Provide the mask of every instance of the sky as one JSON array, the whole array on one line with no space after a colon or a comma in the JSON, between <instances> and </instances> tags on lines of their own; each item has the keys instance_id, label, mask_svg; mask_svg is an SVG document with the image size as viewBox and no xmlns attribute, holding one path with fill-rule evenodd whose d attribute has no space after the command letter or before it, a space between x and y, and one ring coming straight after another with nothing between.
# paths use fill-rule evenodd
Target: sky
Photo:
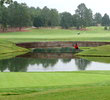
<instances>
[{"instance_id":1,"label":"sky","mask_svg":"<svg viewBox=\"0 0 110 100\"><path fill-rule=\"evenodd\" d=\"M59 12L63 12L66 11L71 13L72 14L76 13L74 12L77 8L78 5L82 3L85 3L87 7L88 8L92 9L94 15L96 12L99 12L103 15L106 13L110 15L110 0L13 0L18 2L21 3L26 3L29 7L34 6L32 7L37 7L44 8L42 7L47 6L49 8L56 8Z\"/></svg>"}]
</instances>

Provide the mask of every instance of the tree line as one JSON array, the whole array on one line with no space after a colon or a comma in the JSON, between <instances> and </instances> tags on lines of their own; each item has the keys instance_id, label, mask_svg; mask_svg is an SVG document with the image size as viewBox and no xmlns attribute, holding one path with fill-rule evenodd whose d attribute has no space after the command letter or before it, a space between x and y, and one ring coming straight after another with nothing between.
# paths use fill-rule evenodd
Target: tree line
<instances>
[{"instance_id":1,"label":"tree line","mask_svg":"<svg viewBox=\"0 0 110 100\"><path fill-rule=\"evenodd\" d=\"M37 27L50 27L61 26L63 28L67 29L71 27L76 27L78 29L87 27L91 26L95 26L100 25L105 26L105 29L107 29L110 24L110 18L108 14L106 12L103 17L98 11L94 16L91 9L86 7L87 6L83 3L80 4L75 11L75 14L72 14L68 12L59 13L56 9L50 9L47 7L46 6L43 8L42 9L38 7L37 8L33 7L29 7L24 3L18 3L17 1L11 2L12 1L10 0L2 0L4 1L8 1L5 3L12 2L7 6L3 5L4 4L0 2L0 26L3 31L7 30L7 28L19 28L20 31L22 27L34 26Z\"/></svg>"}]
</instances>

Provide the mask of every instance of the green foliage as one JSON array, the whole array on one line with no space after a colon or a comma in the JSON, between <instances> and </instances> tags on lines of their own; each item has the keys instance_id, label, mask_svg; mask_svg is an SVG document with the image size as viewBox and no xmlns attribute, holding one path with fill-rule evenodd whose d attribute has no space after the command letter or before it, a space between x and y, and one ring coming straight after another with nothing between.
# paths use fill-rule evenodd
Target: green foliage
<instances>
[{"instance_id":1,"label":"green foliage","mask_svg":"<svg viewBox=\"0 0 110 100\"><path fill-rule=\"evenodd\" d=\"M0 21L2 30L5 31L8 29L6 28L13 27L19 27L20 30L22 27L25 27L33 24L30 23L32 23L31 20L31 15L29 13L27 5L23 3L19 4L21 3L17 3L16 1L14 2L13 2L7 7L3 6L5 5L1 6L0 7Z\"/></svg>"},{"instance_id":2,"label":"green foliage","mask_svg":"<svg viewBox=\"0 0 110 100\"><path fill-rule=\"evenodd\" d=\"M94 24L97 25L102 23L102 15L100 13L96 13L94 16L94 22L95 20Z\"/></svg>"},{"instance_id":3,"label":"green foliage","mask_svg":"<svg viewBox=\"0 0 110 100\"><path fill-rule=\"evenodd\" d=\"M73 19L72 21L72 15L71 14L67 12L63 12L62 14L61 12L61 24L62 28L68 29L69 28L73 25L73 21L72 23Z\"/></svg>"},{"instance_id":4,"label":"green foliage","mask_svg":"<svg viewBox=\"0 0 110 100\"><path fill-rule=\"evenodd\" d=\"M79 24L81 28L84 27L91 26L92 25L93 17L92 10L87 8L85 4L84 3L80 3L82 4L78 5L78 7L75 12L76 12L76 14L80 17L80 21L79 22L81 23Z\"/></svg>"},{"instance_id":5,"label":"green foliage","mask_svg":"<svg viewBox=\"0 0 110 100\"><path fill-rule=\"evenodd\" d=\"M12 3L13 0L0 0L0 5L3 6L4 4L8 4Z\"/></svg>"},{"instance_id":6,"label":"green foliage","mask_svg":"<svg viewBox=\"0 0 110 100\"><path fill-rule=\"evenodd\" d=\"M41 27L42 26L46 27L50 26L48 27L58 26L59 24L59 22L60 20L58 11L55 9L50 9L46 7L44 7L44 8L40 10L37 8L36 11L39 10L39 13L35 15L37 16L34 17L33 25L36 27Z\"/></svg>"},{"instance_id":7,"label":"green foliage","mask_svg":"<svg viewBox=\"0 0 110 100\"><path fill-rule=\"evenodd\" d=\"M8 23L8 10L5 6L1 6L0 9L0 19L1 27L3 31L6 31Z\"/></svg>"},{"instance_id":8,"label":"green foliage","mask_svg":"<svg viewBox=\"0 0 110 100\"><path fill-rule=\"evenodd\" d=\"M28 7L25 3L18 3L17 1L11 2L13 0L1 0L0 2L2 2L1 4L2 6L0 8L0 22L2 26L3 31L7 30L6 29L11 27L12 28L19 27L20 31L22 27L32 26L39 27L48 27L61 26L63 28L67 29L72 27L76 27L78 29L83 28L94 25L101 24L101 22L103 26L109 26L110 22L109 20L109 16L106 14L101 18L102 17L100 13L96 13L94 16L94 20L93 18L93 14L91 9L87 8L85 4L83 3L79 4L75 12L76 13L72 15L68 12L59 13L56 9L50 9L47 7L46 6L42 9L38 7L36 8L32 7ZM10 5L5 7L3 6L6 6L2 4L7 3Z\"/></svg>"},{"instance_id":9,"label":"green foliage","mask_svg":"<svg viewBox=\"0 0 110 100\"><path fill-rule=\"evenodd\" d=\"M81 23L80 24L81 20L81 19L79 15L78 14L74 14L73 17L73 26L74 26L78 29L80 29Z\"/></svg>"},{"instance_id":10,"label":"green foliage","mask_svg":"<svg viewBox=\"0 0 110 100\"><path fill-rule=\"evenodd\" d=\"M107 16L106 12L102 18L102 25L105 26L109 26L110 24L110 19L108 14Z\"/></svg>"},{"instance_id":11,"label":"green foliage","mask_svg":"<svg viewBox=\"0 0 110 100\"><path fill-rule=\"evenodd\" d=\"M105 25L104 30L107 30L107 26L106 27Z\"/></svg>"},{"instance_id":12,"label":"green foliage","mask_svg":"<svg viewBox=\"0 0 110 100\"><path fill-rule=\"evenodd\" d=\"M30 21L30 14L29 14L27 5L23 3L20 4L16 2L13 3L8 7L9 9L8 8L9 12L9 25L12 27L19 27L21 30L21 28L29 25Z\"/></svg>"},{"instance_id":13,"label":"green foliage","mask_svg":"<svg viewBox=\"0 0 110 100\"><path fill-rule=\"evenodd\" d=\"M41 52L46 53L76 53L81 51L79 50L75 50L74 48L70 47L65 47L61 48L37 48L32 51L34 52L43 53Z\"/></svg>"},{"instance_id":14,"label":"green foliage","mask_svg":"<svg viewBox=\"0 0 110 100\"><path fill-rule=\"evenodd\" d=\"M35 8L33 7L29 7L31 8L28 8L29 13L31 17L31 25L35 25L32 23L35 23L34 18L35 18L40 15L41 11L41 9L39 7ZM39 20L40 20L40 19L39 18Z\"/></svg>"},{"instance_id":15,"label":"green foliage","mask_svg":"<svg viewBox=\"0 0 110 100\"><path fill-rule=\"evenodd\" d=\"M45 6L42 10L41 12L41 16L43 20L43 24L46 28L47 25L48 27L49 21L50 9Z\"/></svg>"},{"instance_id":16,"label":"green foliage","mask_svg":"<svg viewBox=\"0 0 110 100\"><path fill-rule=\"evenodd\" d=\"M50 18L49 22L49 26L52 26L50 27L54 26L58 26L60 23L60 17L58 11L56 9L51 9L50 12L49 20Z\"/></svg>"}]
</instances>

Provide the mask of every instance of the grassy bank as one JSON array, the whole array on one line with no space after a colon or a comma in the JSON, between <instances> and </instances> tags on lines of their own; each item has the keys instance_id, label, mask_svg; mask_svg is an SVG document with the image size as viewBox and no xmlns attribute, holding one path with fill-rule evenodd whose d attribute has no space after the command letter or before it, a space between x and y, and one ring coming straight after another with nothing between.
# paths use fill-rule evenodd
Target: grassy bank
<instances>
[{"instance_id":1,"label":"grassy bank","mask_svg":"<svg viewBox=\"0 0 110 100\"><path fill-rule=\"evenodd\" d=\"M16 46L15 44L9 41L0 40L0 59L3 59L13 57L17 55L19 55L29 51L28 49L27 51L27 49Z\"/></svg>"},{"instance_id":2,"label":"grassy bank","mask_svg":"<svg viewBox=\"0 0 110 100\"><path fill-rule=\"evenodd\" d=\"M86 57L82 56L84 57L80 57L89 61L99 62L98 63L100 62L102 63L106 63L110 64L110 57Z\"/></svg>"},{"instance_id":3,"label":"grassy bank","mask_svg":"<svg viewBox=\"0 0 110 100\"><path fill-rule=\"evenodd\" d=\"M110 45L105 45L103 46L93 47L87 50L85 50L75 55L81 56L85 56L94 57L110 57L110 51L109 53L110 49Z\"/></svg>"},{"instance_id":4,"label":"grassy bank","mask_svg":"<svg viewBox=\"0 0 110 100\"><path fill-rule=\"evenodd\" d=\"M4 39L14 42L27 42L42 41L108 41L106 42L110 41L110 31L108 30L104 30L104 28L102 27L90 27L85 31L77 30L73 30L57 29L29 29L28 31L24 32L12 32L4 33L0 33L0 39ZM76 33L80 33L80 35L79 35Z\"/></svg>"},{"instance_id":5,"label":"grassy bank","mask_svg":"<svg viewBox=\"0 0 110 100\"><path fill-rule=\"evenodd\" d=\"M0 73L0 81L1 79L0 86L0 100L41 100L74 100L72 99L79 100L108 100L110 97L110 75L110 71L84 71L80 72L53 72L41 73L43 72L35 73ZM8 84L7 82L8 80Z\"/></svg>"}]
</instances>

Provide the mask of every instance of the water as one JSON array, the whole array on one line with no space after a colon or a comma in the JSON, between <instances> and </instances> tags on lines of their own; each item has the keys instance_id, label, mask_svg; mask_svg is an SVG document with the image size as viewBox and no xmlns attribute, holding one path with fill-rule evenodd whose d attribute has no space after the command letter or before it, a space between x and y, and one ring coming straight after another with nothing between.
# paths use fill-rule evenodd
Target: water
<instances>
[{"instance_id":1,"label":"water","mask_svg":"<svg viewBox=\"0 0 110 100\"><path fill-rule=\"evenodd\" d=\"M18 57L2 60L0 60L0 71L3 72L46 72L63 71L72 71L89 70L110 70L110 58L93 58L95 61L90 60L90 59L93 59L92 58L87 58L86 59L80 58L74 56L74 54L66 53L68 54L54 54L56 53L52 54L34 53L31 53L23 55L19 56L16 56ZM88 59L89 59L89 60L86 60Z\"/></svg>"}]
</instances>

